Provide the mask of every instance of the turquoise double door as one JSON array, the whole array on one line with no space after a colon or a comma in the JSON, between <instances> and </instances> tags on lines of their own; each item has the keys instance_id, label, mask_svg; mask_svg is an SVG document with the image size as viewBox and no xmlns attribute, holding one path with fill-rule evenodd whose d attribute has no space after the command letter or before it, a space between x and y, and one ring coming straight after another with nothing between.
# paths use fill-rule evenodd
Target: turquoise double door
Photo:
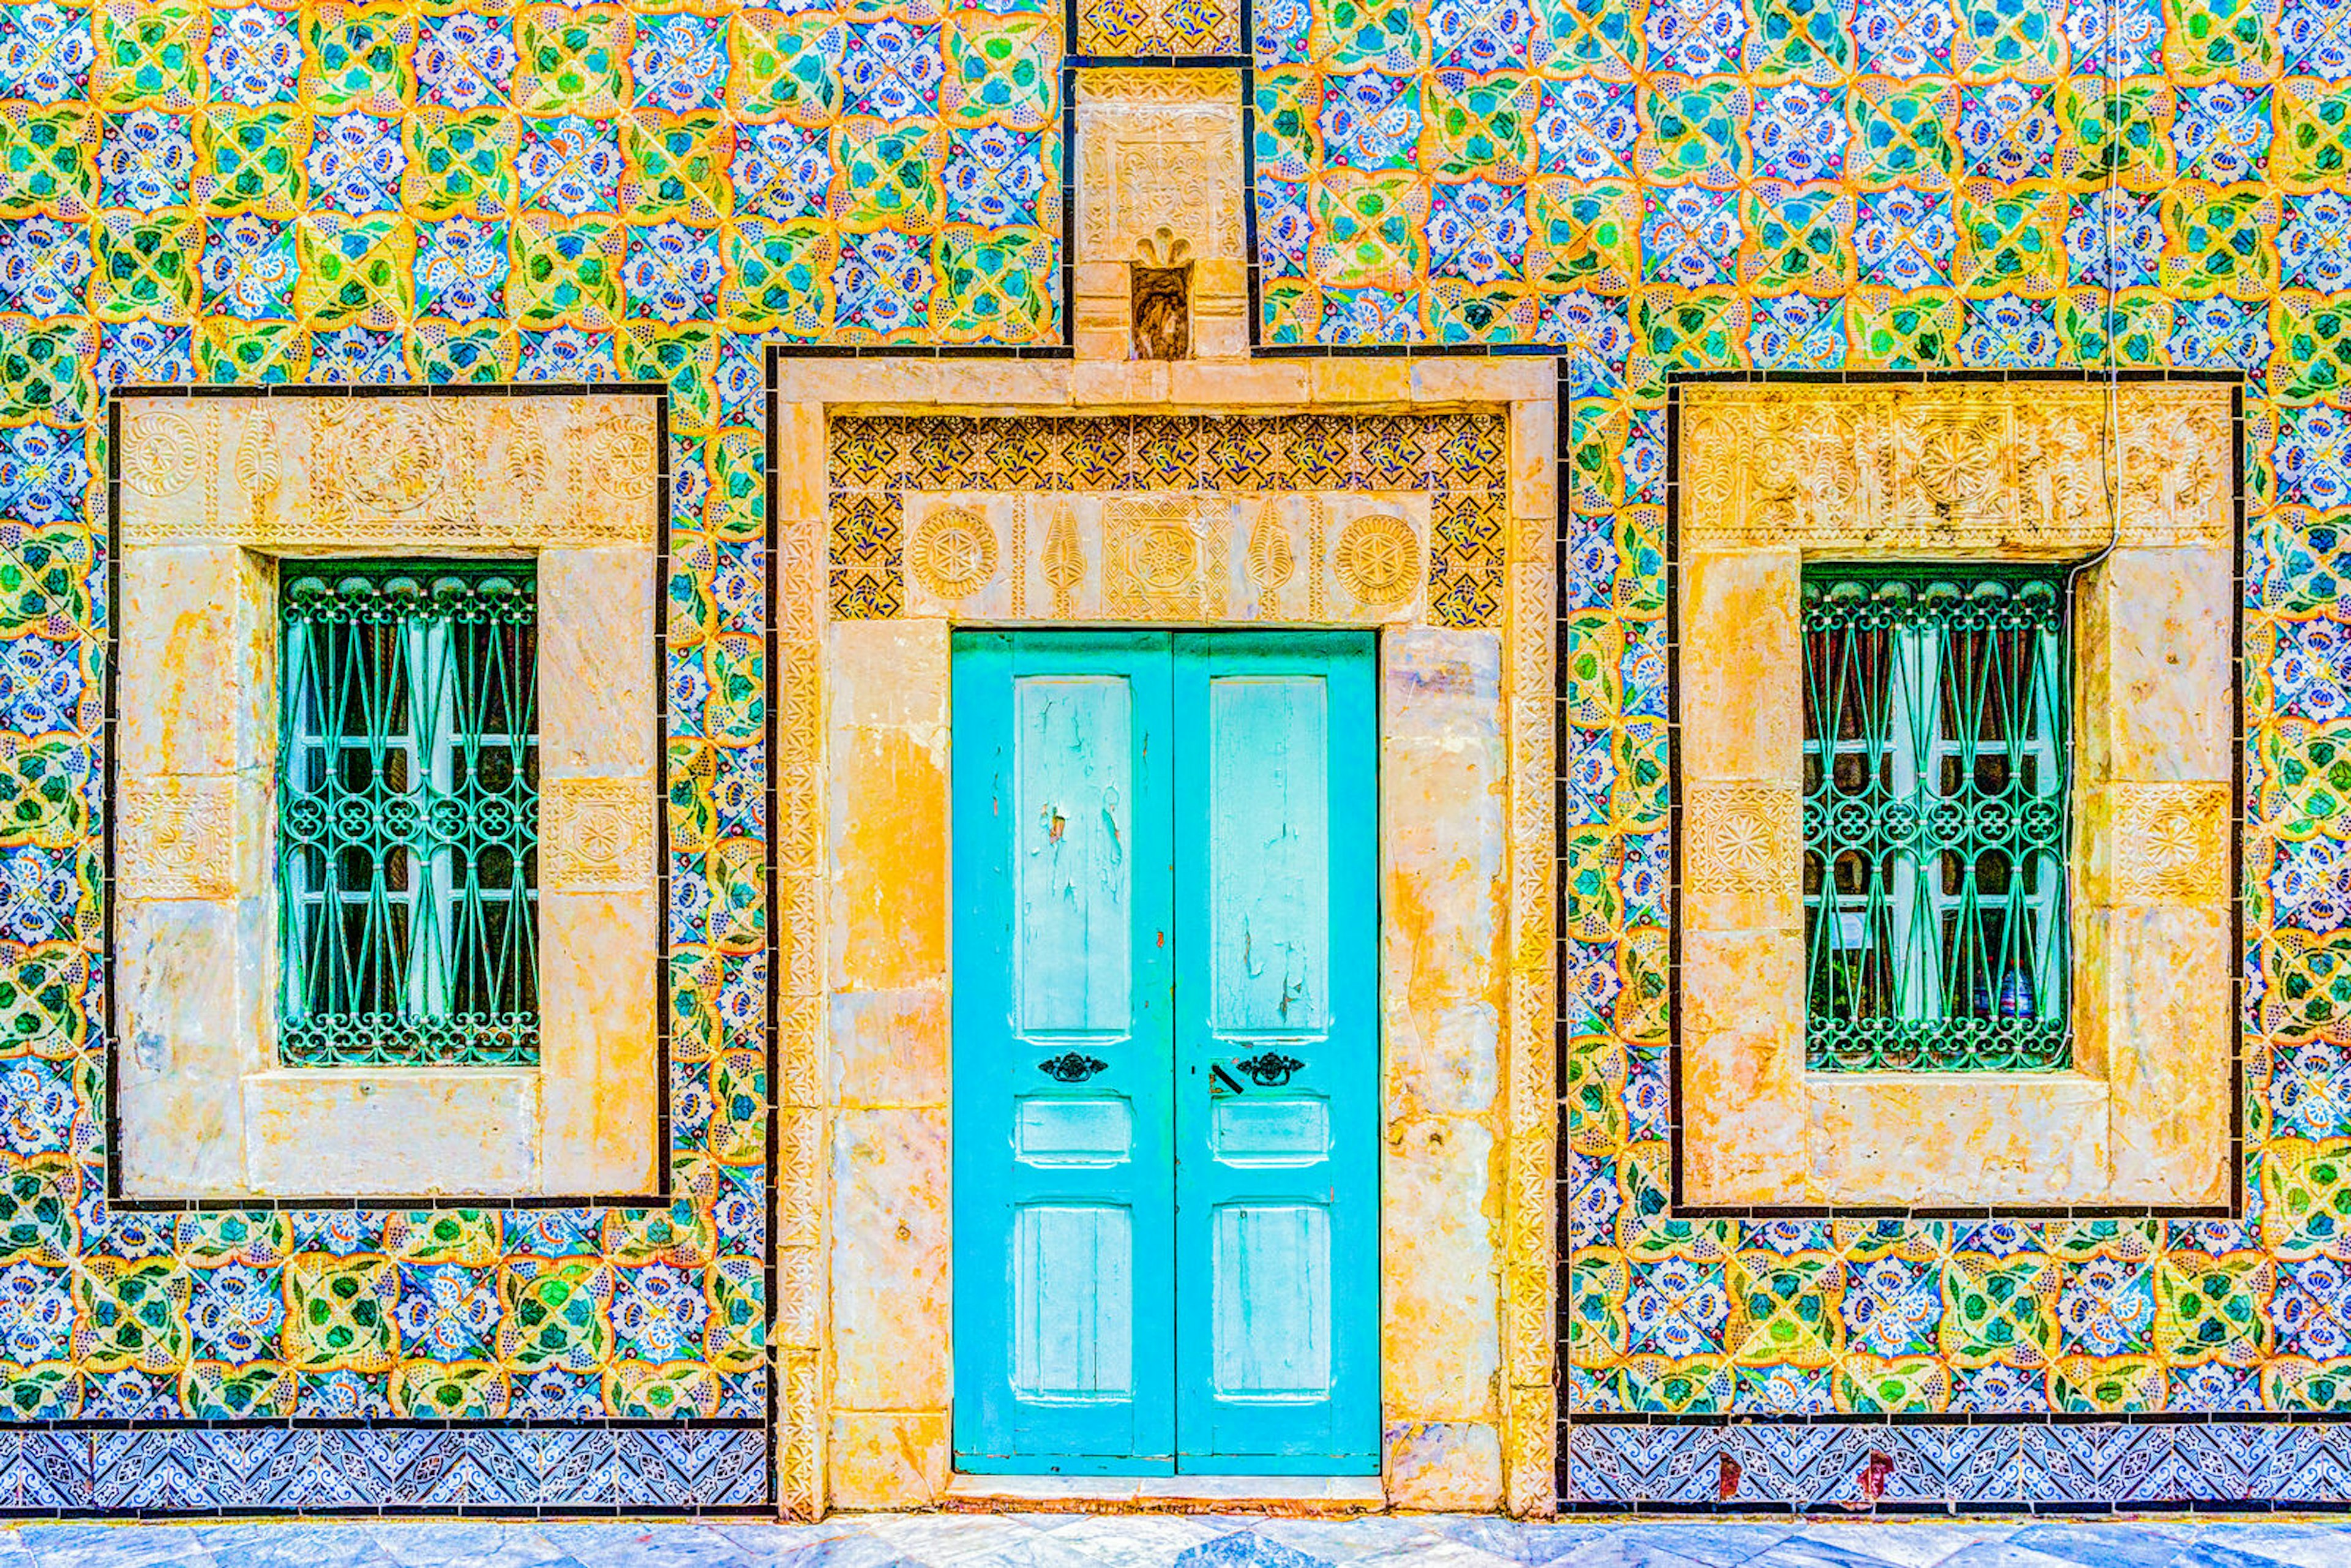
<instances>
[{"instance_id":1,"label":"turquoise double door","mask_svg":"<svg viewBox=\"0 0 2351 1568\"><path fill-rule=\"evenodd\" d=\"M959 1469L980 1473L1375 1473L1378 1444L1376 738L1373 640L1367 633L958 632L953 664L955 1447Z\"/></svg>"}]
</instances>

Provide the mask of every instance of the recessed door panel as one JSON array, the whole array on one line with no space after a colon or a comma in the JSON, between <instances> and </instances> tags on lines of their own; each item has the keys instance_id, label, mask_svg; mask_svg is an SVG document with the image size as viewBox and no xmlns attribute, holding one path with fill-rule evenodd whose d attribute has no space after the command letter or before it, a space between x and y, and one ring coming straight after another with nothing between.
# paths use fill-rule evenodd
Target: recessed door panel
<instances>
[{"instance_id":1,"label":"recessed door panel","mask_svg":"<svg viewBox=\"0 0 2351 1568\"><path fill-rule=\"evenodd\" d=\"M1209 681L1207 738L1211 794L1217 807L1208 819L1209 1026L1221 1032L1284 1035L1321 1030L1327 998L1329 884L1327 682L1321 675L1228 676Z\"/></svg>"},{"instance_id":2,"label":"recessed door panel","mask_svg":"<svg viewBox=\"0 0 2351 1568\"><path fill-rule=\"evenodd\" d=\"M1040 675L1016 678L1014 723L1019 752L1014 817L1019 1028L1024 1034L1124 1032L1128 1023L1131 972L1134 695L1131 680L1121 675Z\"/></svg>"},{"instance_id":3,"label":"recessed door panel","mask_svg":"<svg viewBox=\"0 0 2351 1568\"><path fill-rule=\"evenodd\" d=\"M1133 1225L1128 1209L1104 1205L1026 1204L1017 1209L1013 1235L1014 1276L1013 1388L1022 1399L1118 1402L1133 1397Z\"/></svg>"},{"instance_id":4,"label":"recessed door panel","mask_svg":"<svg viewBox=\"0 0 2351 1568\"><path fill-rule=\"evenodd\" d=\"M1220 1400L1310 1402L1328 1398L1332 1384L1331 1247L1328 1209L1314 1205L1237 1203L1217 1206L1213 1222L1211 1362L1215 1394Z\"/></svg>"},{"instance_id":5,"label":"recessed door panel","mask_svg":"<svg viewBox=\"0 0 2351 1568\"><path fill-rule=\"evenodd\" d=\"M1132 1104L1125 1099L1037 1095L1019 1099L1016 1113L1015 1159L1032 1166L1122 1164L1132 1157L1135 1119Z\"/></svg>"}]
</instances>

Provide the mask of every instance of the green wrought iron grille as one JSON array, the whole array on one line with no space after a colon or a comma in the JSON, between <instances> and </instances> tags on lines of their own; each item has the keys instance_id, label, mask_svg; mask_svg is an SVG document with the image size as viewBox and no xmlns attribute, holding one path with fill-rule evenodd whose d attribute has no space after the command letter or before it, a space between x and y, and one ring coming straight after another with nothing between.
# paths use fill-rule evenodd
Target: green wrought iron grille
<instances>
[{"instance_id":1,"label":"green wrought iron grille","mask_svg":"<svg viewBox=\"0 0 2351 1568\"><path fill-rule=\"evenodd\" d=\"M413 561L285 563L281 591L282 657L278 859L281 912L280 1059L292 1067L535 1064L539 1051L537 932L538 767L535 570L530 562L461 563Z\"/></svg>"},{"instance_id":2,"label":"green wrought iron grille","mask_svg":"<svg viewBox=\"0 0 2351 1568\"><path fill-rule=\"evenodd\" d=\"M1840 1071L2037 1071L2071 1063L2065 855L2070 763L2070 653L2063 570L1833 567L1807 567L1802 582L1804 711L1803 880L1807 952L1807 1061L1812 1069Z\"/></svg>"}]
</instances>

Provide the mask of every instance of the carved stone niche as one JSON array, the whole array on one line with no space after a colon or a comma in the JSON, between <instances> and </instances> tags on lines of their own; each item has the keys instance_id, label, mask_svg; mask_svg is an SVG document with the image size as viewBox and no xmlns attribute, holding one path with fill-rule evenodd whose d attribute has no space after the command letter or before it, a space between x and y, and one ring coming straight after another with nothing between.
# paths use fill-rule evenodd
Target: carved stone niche
<instances>
[{"instance_id":1,"label":"carved stone niche","mask_svg":"<svg viewBox=\"0 0 2351 1568\"><path fill-rule=\"evenodd\" d=\"M1238 71L1211 68L1177 70L1104 68L1078 72L1076 348L1080 359L1238 358L1248 353L1246 278L1243 254L1240 86Z\"/></svg>"},{"instance_id":2,"label":"carved stone niche","mask_svg":"<svg viewBox=\"0 0 2351 1568\"><path fill-rule=\"evenodd\" d=\"M1169 361L1191 357L1190 298L1193 270L1187 241L1176 237L1164 226L1137 247L1141 257L1132 265L1131 289L1134 359Z\"/></svg>"}]
</instances>

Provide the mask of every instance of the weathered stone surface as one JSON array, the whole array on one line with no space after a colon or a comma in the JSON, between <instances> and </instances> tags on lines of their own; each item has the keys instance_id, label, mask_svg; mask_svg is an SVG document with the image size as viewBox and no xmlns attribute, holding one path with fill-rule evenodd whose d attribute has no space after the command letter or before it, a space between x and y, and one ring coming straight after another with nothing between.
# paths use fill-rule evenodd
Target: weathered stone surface
<instances>
[{"instance_id":1,"label":"weathered stone surface","mask_svg":"<svg viewBox=\"0 0 2351 1568\"><path fill-rule=\"evenodd\" d=\"M243 1085L247 1127L246 1166L252 1189L274 1195L434 1196L527 1194L538 1190L538 1074L526 1071L413 1069L375 1071L273 1071L247 1075Z\"/></svg>"},{"instance_id":2,"label":"weathered stone surface","mask_svg":"<svg viewBox=\"0 0 2351 1568\"><path fill-rule=\"evenodd\" d=\"M897 1510L935 1505L945 1494L953 1471L948 1417L945 1412L878 1412L840 1411L833 1416L828 1443L830 1503L844 1510Z\"/></svg>"},{"instance_id":3,"label":"weathered stone surface","mask_svg":"<svg viewBox=\"0 0 2351 1568\"><path fill-rule=\"evenodd\" d=\"M1392 1506L1413 1510L1491 1511L1501 1504L1501 1462L1498 1429L1486 1423L1447 1422L1390 1425L1385 1435L1387 1489Z\"/></svg>"},{"instance_id":4,"label":"weathered stone surface","mask_svg":"<svg viewBox=\"0 0 2351 1568\"><path fill-rule=\"evenodd\" d=\"M835 1119L831 1175L834 1193L832 1238L834 1396L838 1406L850 1411L945 1409L952 1388L950 1342L951 1281L947 1116L939 1110L878 1109L841 1111Z\"/></svg>"},{"instance_id":5,"label":"weathered stone surface","mask_svg":"<svg viewBox=\"0 0 2351 1568\"><path fill-rule=\"evenodd\" d=\"M656 1099L647 1090L658 1074L656 1008L661 914L655 892L649 888L634 893L541 893L539 903L542 1107L545 1144L541 1157L542 1189L557 1193L649 1194L654 1190Z\"/></svg>"},{"instance_id":6,"label":"weathered stone surface","mask_svg":"<svg viewBox=\"0 0 2351 1568\"><path fill-rule=\"evenodd\" d=\"M646 700L657 682L653 640L654 556L647 548L546 549L537 559L540 618L538 645L541 777L615 777L652 779L656 764L655 712Z\"/></svg>"},{"instance_id":7,"label":"weathered stone surface","mask_svg":"<svg viewBox=\"0 0 2351 1568\"><path fill-rule=\"evenodd\" d=\"M1390 1121L1382 1168L1382 1364L1384 1405L1393 1419L1493 1418L1496 1415L1494 1379L1499 1362L1499 1275L1495 1244L1499 1197L1496 1183L1494 1134L1485 1121L1470 1117L1425 1116Z\"/></svg>"}]
</instances>

